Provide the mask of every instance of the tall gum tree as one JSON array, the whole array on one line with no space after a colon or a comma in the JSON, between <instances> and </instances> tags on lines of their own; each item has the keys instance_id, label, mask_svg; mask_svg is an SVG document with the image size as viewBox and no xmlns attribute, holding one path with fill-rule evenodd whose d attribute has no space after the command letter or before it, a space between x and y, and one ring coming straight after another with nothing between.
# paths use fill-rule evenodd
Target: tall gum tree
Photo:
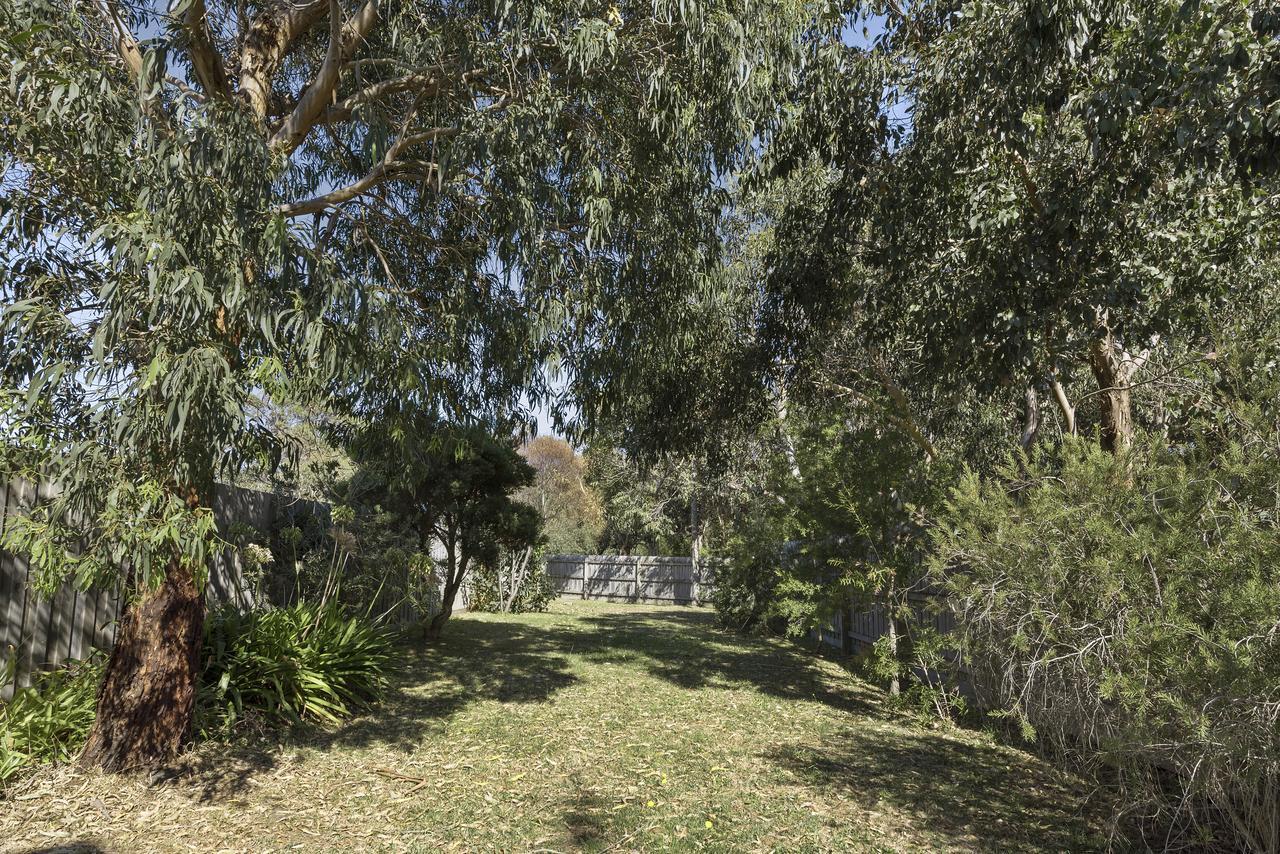
<instances>
[{"instance_id":1,"label":"tall gum tree","mask_svg":"<svg viewBox=\"0 0 1280 854\"><path fill-rule=\"evenodd\" d=\"M9 74L1 95L4 181L0 196L3 279L4 473L51 480L58 488L6 529L5 547L27 552L44 582L121 583L129 594L83 761L116 771L171 758L187 736L195 697L206 555L220 544L207 507L218 475L280 452L271 425L254 421L252 398L322 395L368 417L416 411L469 415L542 392L536 365L549 354L608 353L589 370L629 363L640 343L679 333L681 295L694 289L717 259L717 226L725 201L716 181L768 137L778 92L793 80L809 9L801 2L589 2L585 0L437 3L337 0L239 3L181 0L165 7L104 1L36 0L0 9L0 45Z\"/></svg>"},{"instance_id":2,"label":"tall gum tree","mask_svg":"<svg viewBox=\"0 0 1280 854\"><path fill-rule=\"evenodd\" d=\"M1142 392L1174 358L1209 358L1213 321L1241 290L1259 288L1275 186L1275 107L1280 90L1276 17L1263 9L1229 0L1202 3L1071 0L1047 5L1013 2L888 4L879 36L868 48L836 47L804 78L798 122L767 155L773 178L792 181L818 163L821 179L804 204L793 205L775 224L780 238L768 285L781 351L794 339L822 340L854 318L869 341L920 354L936 388L1043 389L1059 408L1063 432L1097 431L1105 447L1123 452L1135 430L1152 420L1141 408ZM786 328L790 318L804 318L797 330Z\"/></svg>"}]
</instances>

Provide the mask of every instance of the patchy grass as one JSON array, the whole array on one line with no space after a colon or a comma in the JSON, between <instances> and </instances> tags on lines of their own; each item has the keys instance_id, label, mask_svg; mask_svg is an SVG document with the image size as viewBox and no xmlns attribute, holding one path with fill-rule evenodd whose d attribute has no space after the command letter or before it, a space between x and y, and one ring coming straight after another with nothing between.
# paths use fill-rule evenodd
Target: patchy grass
<instances>
[{"instance_id":1,"label":"patchy grass","mask_svg":"<svg viewBox=\"0 0 1280 854\"><path fill-rule=\"evenodd\" d=\"M668 850L909 851L913 850L1080 851L1100 846L1078 809L1083 797L1074 781L1038 760L975 733L929 731L884 709L879 694L835 663L789 643L737 637L715 629L712 613L694 609L561 601L547 615L460 615L437 647L404 652L403 672L383 709L333 731L300 733L283 743L203 746L153 780L107 778L66 767L42 771L0 804L0 845L6 850L224 850L591 851Z\"/></svg>"}]
</instances>

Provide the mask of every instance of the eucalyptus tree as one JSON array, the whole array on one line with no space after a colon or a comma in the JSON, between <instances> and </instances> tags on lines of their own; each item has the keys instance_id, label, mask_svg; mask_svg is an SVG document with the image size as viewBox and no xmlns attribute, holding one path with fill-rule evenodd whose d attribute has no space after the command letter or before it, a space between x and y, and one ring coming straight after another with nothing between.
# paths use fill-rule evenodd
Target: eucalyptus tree
<instances>
[{"instance_id":1,"label":"eucalyptus tree","mask_svg":"<svg viewBox=\"0 0 1280 854\"><path fill-rule=\"evenodd\" d=\"M833 47L825 69L807 75L802 121L770 155L775 177L791 180L820 164L815 190L783 214L769 288L784 341L839 327L853 315L869 342L891 356L890 346L920 354L935 385L1024 390L1033 409L1042 393L1051 394L1068 434L1091 420L1109 448L1126 448L1137 420L1153 416L1133 409L1133 395L1174 361L1210 358L1214 320L1240 291L1261 288L1269 225L1275 221L1275 105L1279 92L1275 14L1230 1L1197 3L1075 0L1048 4L1002 2L889 4L882 35L870 49ZM785 321L796 315L810 321L796 332Z\"/></svg>"},{"instance_id":2,"label":"eucalyptus tree","mask_svg":"<svg viewBox=\"0 0 1280 854\"><path fill-rule=\"evenodd\" d=\"M0 6L0 50L10 71L0 99L4 181L0 203L4 296L5 471L51 479L58 492L6 530L6 546L27 552L49 586L69 574L82 584L118 579L130 591L83 760L115 770L172 756L190 728L203 610L200 590L207 554L219 541L207 506L216 476L280 451L272 429L252 417L251 400L320 395L370 418L416 412L478 415L510 405L527 385L539 396L537 361L555 349L593 370L624 363L637 352L635 323L669 336L681 328L680 302L714 261L723 196L716 184L769 130L776 93L791 80L808 11L803 2L534 0L456 3L330 0L178 1L163 9L107 1L33 0Z\"/></svg>"}]
</instances>

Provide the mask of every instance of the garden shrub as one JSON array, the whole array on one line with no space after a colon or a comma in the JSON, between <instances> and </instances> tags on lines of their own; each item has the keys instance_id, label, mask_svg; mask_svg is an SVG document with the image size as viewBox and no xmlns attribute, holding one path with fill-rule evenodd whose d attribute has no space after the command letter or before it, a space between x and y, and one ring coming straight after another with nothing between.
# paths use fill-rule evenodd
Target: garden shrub
<instances>
[{"instance_id":1,"label":"garden shrub","mask_svg":"<svg viewBox=\"0 0 1280 854\"><path fill-rule=\"evenodd\" d=\"M16 690L11 699L0 703L0 788L12 781L23 769L40 762L63 761L73 758L82 747L94 718L96 694L103 670L102 660L96 657L85 661L74 661L59 669L37 674L30 686ZM0 684L10 684L16 657L11 660Z\"/></svg>"},{"instance_id":2,"label":"garden shrub","mask_svg":"<svg viewBox=\"0 0 1280 854\"><path fill-rule=\"evenodd\" d=\"M557 594L546 568L544 548L539 547L532 550L523 564L521 554L504 553L494 565L484 564L473 569L472 585L468 605L473 610L487 612L507 611L511 613L545 612ZM503 604L507 601L511 602L509 609ZM517 589L509 589L514 584Z\"/></svg>"},{"instance_id":3,"label":"garden shrub","mask_svg":"<svg viewBox=\"0 0 1280 854\"><path fill-rule=\"evenodd\" d=\"M304 602L282 608L241 613L229 608L211 613L206 623L200 693L201 728L207 732L226 730L245 717L259 717L272 724L296 723L307 719L333 724L375 703L385 690L387 669L391 662L391 642L388 633L363 616L348 614L338 602L320 604Z\"/></svg>"},{"instance_id":4,"label":"garden shrub","mask_svg":"<svg viewBox=\"0 0 1280 854\"><path fill-rule=\"evenodd\" d=\"M773 612L779 586L783 580L782 565L786 543L793 533L789 514L783 513L764 501L746 502L738 509L738 523L728 531L719 555L723 560L716 570L715 586L710 597L720 623L726 628L739 631L785 630L786 626Z\"/></svg>"},{"instance_id":5,"label":"garden shrub","mask_svg":"<svg viewBox=\"0 0 1280 854\"><path fill-rule=\"evenodd\" d=\"M984 704L1015 721L1023 734L1088 774L1116 798L1117 815L1159 838L1235 850L1280 851L1280 494L1280 463L1274 442L1256 441L1209 448L1209 439L1174 448L1154 439L1117 458L1086 441L1068 441L1058 456L1011 463L997 480L968 475L954 492L937 531L935 571L947 587L960 621L958 640Z\"/></svg>"}]
</instances>

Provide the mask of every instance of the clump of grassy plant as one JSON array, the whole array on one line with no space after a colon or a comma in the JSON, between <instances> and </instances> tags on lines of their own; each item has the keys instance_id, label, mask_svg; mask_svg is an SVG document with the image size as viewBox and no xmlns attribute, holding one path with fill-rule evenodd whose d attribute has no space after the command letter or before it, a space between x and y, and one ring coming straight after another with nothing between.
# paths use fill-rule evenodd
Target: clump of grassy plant
<instances>
[{"instance_id":1,"label":"clump of grassy plant","mask_svg":"<svg viewBox=\"0 0 1280 854\"><path fill-rule=\"evenodd\" d=\"M388 633L363 616L348 614L338 602L320 603L303 602L281 608L242 613L229 609L212 613L206 623L201 688L199 697L201 729L207 734L227 730L247 717L258 717L273 725L294 724L308 719L333 725L378 701L386 685L385 673L391 658L391 641Z\"/></svg>"},{"instance_id":2,"label":"clump of grassy plant","mask_svg":"<svg viewBox=\"0 0 1280 854\"><path fill-rule=\"evenodd\" d=\"M93 722L95 698L102 671L101 658L77 661L65 667L37 675L32 685L17 690L11 699L0 704L0 787L7 785L25 768L35 763L70 759L79 751ZM0 678L0 685L10 684L14 677L15 655Z\"/></svg>"}]
</instances>

